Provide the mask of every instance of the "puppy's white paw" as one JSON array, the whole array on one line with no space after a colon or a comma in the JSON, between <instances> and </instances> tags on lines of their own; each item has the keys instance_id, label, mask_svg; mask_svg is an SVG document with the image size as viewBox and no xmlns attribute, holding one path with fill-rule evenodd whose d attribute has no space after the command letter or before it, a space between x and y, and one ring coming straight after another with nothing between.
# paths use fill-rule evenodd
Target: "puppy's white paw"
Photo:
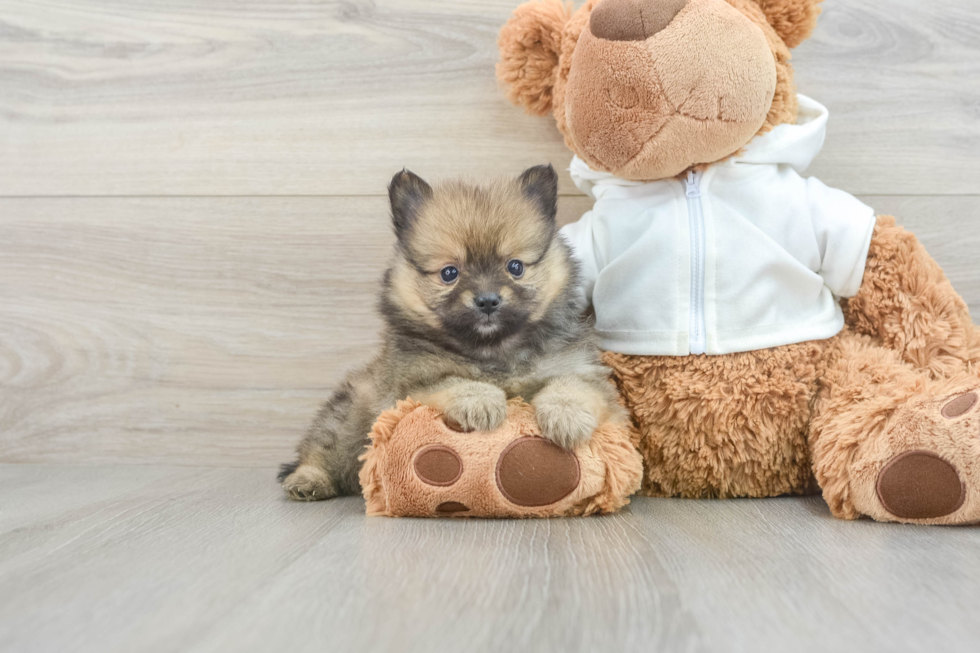
<instances>
[{"instance_id":1,"label":"puppy's white paw","mask_svg":"<svg viewBox=\"0 0 980 653\"><path fill-rule=\"evenodd\" d=\"M503 390L492 385L480 383L469 383L453 388L451 398L447 403L444 409L444 413L449 422L463 431L491 431L499 427L505 420L507 416L507 404L506 395Z\"/></svg>"},{"instance_id":2,"label":"puppy's white paw","mask_svg":"<svg viewBox=\"0 0 980 653\"><path fill-rule=\"evenodd\" d=\"M559 396L555 393L542 393L533 402L537 421L543 436L562 447L569 450L584 442L588 442L598 425L598 419L594 414L569 398Z\"/></svg>"}]
</instances>

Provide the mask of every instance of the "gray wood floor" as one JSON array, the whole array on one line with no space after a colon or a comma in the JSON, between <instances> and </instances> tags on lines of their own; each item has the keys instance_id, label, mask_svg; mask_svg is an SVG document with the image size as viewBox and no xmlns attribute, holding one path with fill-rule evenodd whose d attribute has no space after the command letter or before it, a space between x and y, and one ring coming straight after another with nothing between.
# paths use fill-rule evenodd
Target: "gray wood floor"
<instances>
[{"instance_id":1,"label":"gray wood floor","mask_svg":"<svg viewBox=\"0 0 980 653\"><path fill-rule=\"evenodd\" d=\"M638 499L623 513L603 518L532 521L365 519L359 498L303 505L285 501L266 470L180 467L0 465L3 517L0 530L0 647L15 652L247 651L976 651L980 635L977 613L980 530L968 528L927 529L834 520L820 498L720 502Z\"/></svg>"},{"instance_id":2,"label":"gray wood floor","mask_svg":"<svg viewBox=\"0 0 980 653\"><path fill-rule=\"evenodd\" d=\"M546 160L563 169L570 157L551 119L528 117L506 103L493 78L496 33L518 0L0 0L0 652L12 651L583 651L975 651L980 649L980 528L917 528L833 520L819 498L716 502L636 500L626 512L609 518L531 522L368 520L357 498L310 505L285 502L272 477L333 383L377 346L373 295L391 243L383 191L391 174L406 165L427 178L512 174ZM980 311L980 5L973 0L827 0L818 31L794 53L798 86L832 111L827 145L810 173L853 193L917 232L971 306ZM590 205L562 175L561 219L574 220Z\"/></svg>"}]
</instances>

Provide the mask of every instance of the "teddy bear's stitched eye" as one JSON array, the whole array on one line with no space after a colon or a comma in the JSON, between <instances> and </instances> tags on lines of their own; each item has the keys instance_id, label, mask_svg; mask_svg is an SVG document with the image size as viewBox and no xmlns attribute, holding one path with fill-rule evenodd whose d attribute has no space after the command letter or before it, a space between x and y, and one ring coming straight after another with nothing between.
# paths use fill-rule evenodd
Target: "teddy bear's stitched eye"
<instances>
[{"instance_id":1,"label":"teddy bear's stitched eye","mask_svg":"<svg viewBox=\"0 0 980 653\"><path fill-rule=\"evenodd\" d=\"M440 272L440 276L442 281L447 284L452 284L458 277L459 273L458 269L454 266L445 266Z\"/></svg>"},{"instance_id":2,"label":"teddy bear's stitched eye","mask_svg":"<svg viewBox=\"0 0 980 653\"><path fill-rule=\"evenodd\" d=\"M509 261L507 265L508 272L515 278L519 278L523 276L525 270L524 265L520 260L514 259Z\"/></svg>"}]
</instances>

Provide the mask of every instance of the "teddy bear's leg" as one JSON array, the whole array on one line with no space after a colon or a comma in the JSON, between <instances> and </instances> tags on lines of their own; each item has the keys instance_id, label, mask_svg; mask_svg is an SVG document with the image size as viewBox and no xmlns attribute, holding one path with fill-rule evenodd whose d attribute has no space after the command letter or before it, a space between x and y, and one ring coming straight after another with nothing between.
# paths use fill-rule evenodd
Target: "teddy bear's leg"
<instances>
[{"instance_id":1,"label":"teddy bear's leg","mask_svg":"<svg viewBox=\"0 0 980 653\"><path fill-rule=\"evenodd\" d=\"M827 341L815 341L757 351L717 356L634 356L607 352L604 359L614 371L614 378L638 432L637 447L645 459L642 493L650 496L715 497L761 497L803 493L809 490L812 477L807 438L811 404L817 392Z\"/></svg>"},{"instance_id":2,"label":"teddy bear's leg","mask_svg":"<svg viewBox=\"0 0 980 653\"><path fill-rule=\"evenodd\" d=\"M964 301L955 291L939 265L934 261L914 235L895 225L895 219L889 216L880 216L874 231L861 287L857 295L844 303L846 322L855 332L871 336L886 347L898 352L903 360L939 379L959 373L965 369L980 367L980 338Z\"/></svg>"},{"instance_id":3,"label":"teddy bear's leg","mask_svg":"<svg viewBox=\"0 0 980 653\"><path fill-rule=\"evenodd\" d=\"M828 352L828 363L814 407L809 440L815 476L835 517L854 519L864 515L882 521L948 524L980 522L980 379L966 370L939 380L902 359L900 352L882 346L875 339L846 330L835 339L834 351Z\"/></svg>"}]
</instances>

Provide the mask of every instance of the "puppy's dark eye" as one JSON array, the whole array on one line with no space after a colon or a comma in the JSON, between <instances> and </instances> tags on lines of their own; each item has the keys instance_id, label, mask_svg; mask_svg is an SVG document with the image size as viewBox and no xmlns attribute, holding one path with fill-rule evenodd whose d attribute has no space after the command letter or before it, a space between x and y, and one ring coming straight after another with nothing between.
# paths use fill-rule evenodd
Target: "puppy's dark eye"
<instances>
[{"instance_id":1,"label":"puppy's dark eye","mask_svg":"<svg viewBox=\"0 0 980 653\"><path fill-rule=\"evenodd\" d=\"M440 272L440 276L442 281L447 284L451 284L458 278L459 272L457 268L453 266L445 266Z\"/></svg>"},{"instance_id":2,"label":"puppy's dark eye","mask_svg":"<svg viewBox=\"0 0 980 653\"><path fill-rule=\"evenodd\" d=\"M520 260L514 259L508 262L507 267L508 272L515 278L519 278L523 276L525 270L524 265Z\"/></svg>"}]
</instances>

